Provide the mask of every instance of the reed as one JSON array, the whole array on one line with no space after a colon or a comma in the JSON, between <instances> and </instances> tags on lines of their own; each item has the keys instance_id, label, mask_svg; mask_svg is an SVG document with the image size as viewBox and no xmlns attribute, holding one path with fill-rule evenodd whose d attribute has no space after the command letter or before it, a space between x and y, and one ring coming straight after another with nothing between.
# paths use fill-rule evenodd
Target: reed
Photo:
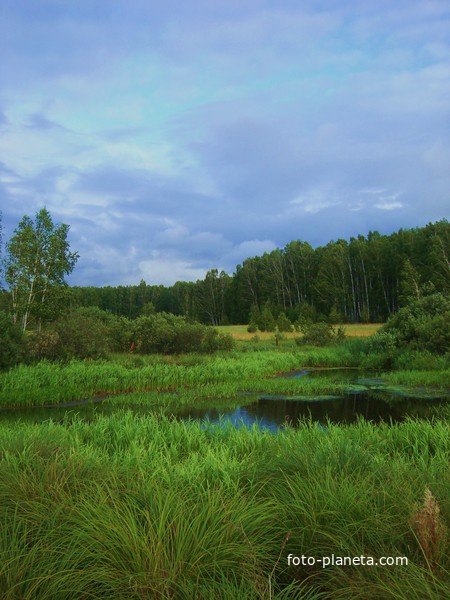
<instances>
[{"instance_id":1,"label":"reed","mask_svg":"<svg viewBox=\"0 0 450 600\"><path fill-rule=\"evenodd\" d=\"M287 380L273 377L278 374L306 367L358 367L358 355L352 345L347 345L325 348L304 348L300 351L288 352L267 351L251 353L234 352L207 356L194 354L174 357L157 355L144 357L117 355L109 361L74 361L64 364L43 361L34 365L22 365L0 374L0 406L43 406L98 397L129 393L177 394L186 397L226 399L235 397L239 391L249 391L286 394L334 394L343 392L343 387L330 371L326 377L320 379L304 378ZM425 386L444 389L449 386L450 372L449 368L440 370L424 370L398 371L384 374L383 378L391 385Z\"/></svg>"}]
</instances>

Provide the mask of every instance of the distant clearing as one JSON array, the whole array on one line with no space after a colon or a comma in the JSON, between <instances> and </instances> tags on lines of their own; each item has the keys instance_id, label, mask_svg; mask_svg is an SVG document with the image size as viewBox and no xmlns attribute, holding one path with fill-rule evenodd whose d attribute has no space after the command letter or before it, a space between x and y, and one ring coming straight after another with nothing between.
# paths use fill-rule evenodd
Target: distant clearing
<instances>
[{"instance_id":1,"label":"distant clearing","mask_svg":"<svg viewBox=\"0 0 450 600\"><path fill-rule=\"evenodd\" d=\"M247 325L231 325L229 326L219 326L218 328L221 332L231 334L234 339L243 341L252 339L256 334L262 340L268 340L273 338L274 332L263 332L249 333L247 330ZM347 336L352 337L366 337L375 334L382 325L382 324L371 324L343 324ZM283 333L286 338L295 338L302 334L298 332Z\"/></svg>"}]
</instances>

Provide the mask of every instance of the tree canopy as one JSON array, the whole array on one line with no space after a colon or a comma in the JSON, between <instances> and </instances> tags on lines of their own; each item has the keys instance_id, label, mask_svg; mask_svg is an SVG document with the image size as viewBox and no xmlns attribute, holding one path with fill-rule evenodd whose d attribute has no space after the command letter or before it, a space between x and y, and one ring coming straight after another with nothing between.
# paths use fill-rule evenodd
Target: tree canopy
<instances>
[{"instance_id":1,"label":"tree canopy","mask_svg":"<svg viewBox=\"0 0 450 600\"><path fill-rule=\"evenodd\" d=\"M54 304L61 296L61 288L66 285L64 277L72 271L78 258L78 253L69 251L69 244L67 238L69 226L65 224L55 225L48 210L44 208L37 212L34 221L28 216L24 216L15 230L6 247L5 266L5 279L9 287L13 322L20 325L24 332L34 318L39 325L44 319L54 316L55 308Z\"/></svg>"},{"instance_id":2,"label":"tree canopy","mask_svg":"<svg viewBox=\"0 0 450 600\"><path fill-rule=\"evenodd\" d=\"M74 305L95 306L129 318L140 316L145 304L152 302L157 312L169 312L213 325L250 323L268 307L275 322L282 312L293 322L303 321L360 322L383 322L417 296L419 287L430 281L438 293L450 294L450 226L446 219L424 227L399 231L387 236L375 231L346 240L340 239L314 249L304 241L292 241L283 248L244 260L232 276L211 269L203 279L196 282L177 282L173 286L149 285L142 281L134 286L72 288L72 301Z\"/></svg>"}]
</instances>

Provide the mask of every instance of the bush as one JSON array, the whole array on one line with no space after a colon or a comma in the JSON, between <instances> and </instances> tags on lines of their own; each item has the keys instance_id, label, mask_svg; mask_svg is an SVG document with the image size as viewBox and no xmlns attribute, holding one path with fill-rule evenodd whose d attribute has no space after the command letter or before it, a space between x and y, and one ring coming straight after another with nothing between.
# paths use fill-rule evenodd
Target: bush
<instances>
[{"instance_id":1,"label":"bush","mask_svg":"<svg viewBox=\"0 0 450 600\"><path fill-rule=\"evenodd\" d=\"M276 329L280 332L291 332L292 330L292 325L290 321L284 313L280 313L276 321Z\"/></svg>"},{"instance_id":2,"label":"bush","mask_svg":"<svg viewBox=\"0 0 450 600\"><path fill-rule=\"evenodd\" d=\"M58 358L59 335L56 331L48 330L43 330L39 332L35 331L29 332L27 339L27 347L31 361L38 361L44 359L54 360Z\"/></svg>"},{"instance_id":3,"label":"bush","mask_svg":"<svg viewBox=\"0 0 450 600\"><path fill-rule=\"evenodd\" d=\"M304 337L296 338L295 341L298 345L303 345L324 346L343 342L345 339L345 330L341 327L336 328L332 324L324 322L317 323L305 323L300 327Z\"/></svg>"},{"instance_id":4,"label":"bush","mask_svg":"<svg viewBox=\"0 0 450 600\"><path fill-rule=\"evenodd\" d=\"M135 345L136 351L144 354L151 353L163 353L168 354L186 352L213 352L219 350L231 350L234 346L234 340L230 335L220 333L215 329L199 323L190 323L183 317L162 312L149 316L142 316L135 320L132 327L132 334Z\"/></svg>"},{"instance_id":5,"label":"bush","mask_svg":"<svg viewBox=\"0 0 450 600\"><path fill-rule=\"evenodd\" d=\"M5 311L0 311L0 369L4 369L12 367L22 361L26 355L26 351L25 338L20 327L12 323L10 316Z\"/></svg>"},{"instance_id":6,"label":"bush","mask_svg":"<svg viewBox=\"0 0 450 600\"><path fill-rule=\"evenodd\" d=\"M89 358L96 359L106 357L110 349L107 325L99 317L89 313L89 310L81 308L72 310L66 313L53 324L49 332L42 334L48 336L56 333L54 346L49 346L49 356L39 356L43 358L69 360L73 358Z\"/></svg>"},{"instance_id":7,"label":"bush","mask_svg":"<svg viewBox=\"0 0 450 600\"><path fill-rule=\"evenodd\" d=\"M267 303L262 310L258 321L257 322L258 327L261 332L266 331L270 332L275 331L276 325L270 306Z\"/></svg>"},{"instance_id":8,"label":"bush","mask_svg":"<svg viewBox=\"0 0 450 600\"><path fill-rule=\"evenodd\" d=\"M397 347L408 347L413 350L427 350L436 354L444 354L450 350L450 300L440 293L432 293L416 300L400 310L383 326L382 331L394 335Z\"/></svg>"},{"instance_id":9,"label":"bush","mask_svg":"<svg viewBox=\"0 0 450 600\"><path fill-rule=\"evenodd\" d=\"M81 307L76 309L76 314L85 317L95 319L100 322L105 326L109 351L120 352L124 352L129 350L132 341L131 328L132 322L125 317L116 315L109 311L103 310L97 307Z\"/></svg>"}]
</instances>

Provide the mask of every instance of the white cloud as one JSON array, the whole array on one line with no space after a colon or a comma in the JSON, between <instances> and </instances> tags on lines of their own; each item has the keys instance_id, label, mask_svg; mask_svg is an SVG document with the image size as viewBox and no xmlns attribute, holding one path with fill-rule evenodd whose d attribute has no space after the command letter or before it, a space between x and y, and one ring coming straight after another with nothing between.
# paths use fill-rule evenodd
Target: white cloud
<instances>
[{"instance_id":1,"label":"white cloud","mask_svg":"<svg viewBox=\"0 0 450 600\"><path fill-rule=\"evenodd\" d=\"M171 285L178 281L195 281L199 279L203 279L208 269L197 268L190 262L185 260L160 257L157 257L139 262L139 270L142 278L149 284L156 284Z\"/></svg>"},{"instance_id":2,"label":"white cloud","mask_svg":"<svg viewBox=\"0 0 450 600\"><path fill-rule=\"evenodd\" d=\"M388 211L403 208L404 205L400 202L391 202L385 201L383 202L379 202L374 205L377 208L381 210L386 210Z\"/></svg>"}]
</instances>

